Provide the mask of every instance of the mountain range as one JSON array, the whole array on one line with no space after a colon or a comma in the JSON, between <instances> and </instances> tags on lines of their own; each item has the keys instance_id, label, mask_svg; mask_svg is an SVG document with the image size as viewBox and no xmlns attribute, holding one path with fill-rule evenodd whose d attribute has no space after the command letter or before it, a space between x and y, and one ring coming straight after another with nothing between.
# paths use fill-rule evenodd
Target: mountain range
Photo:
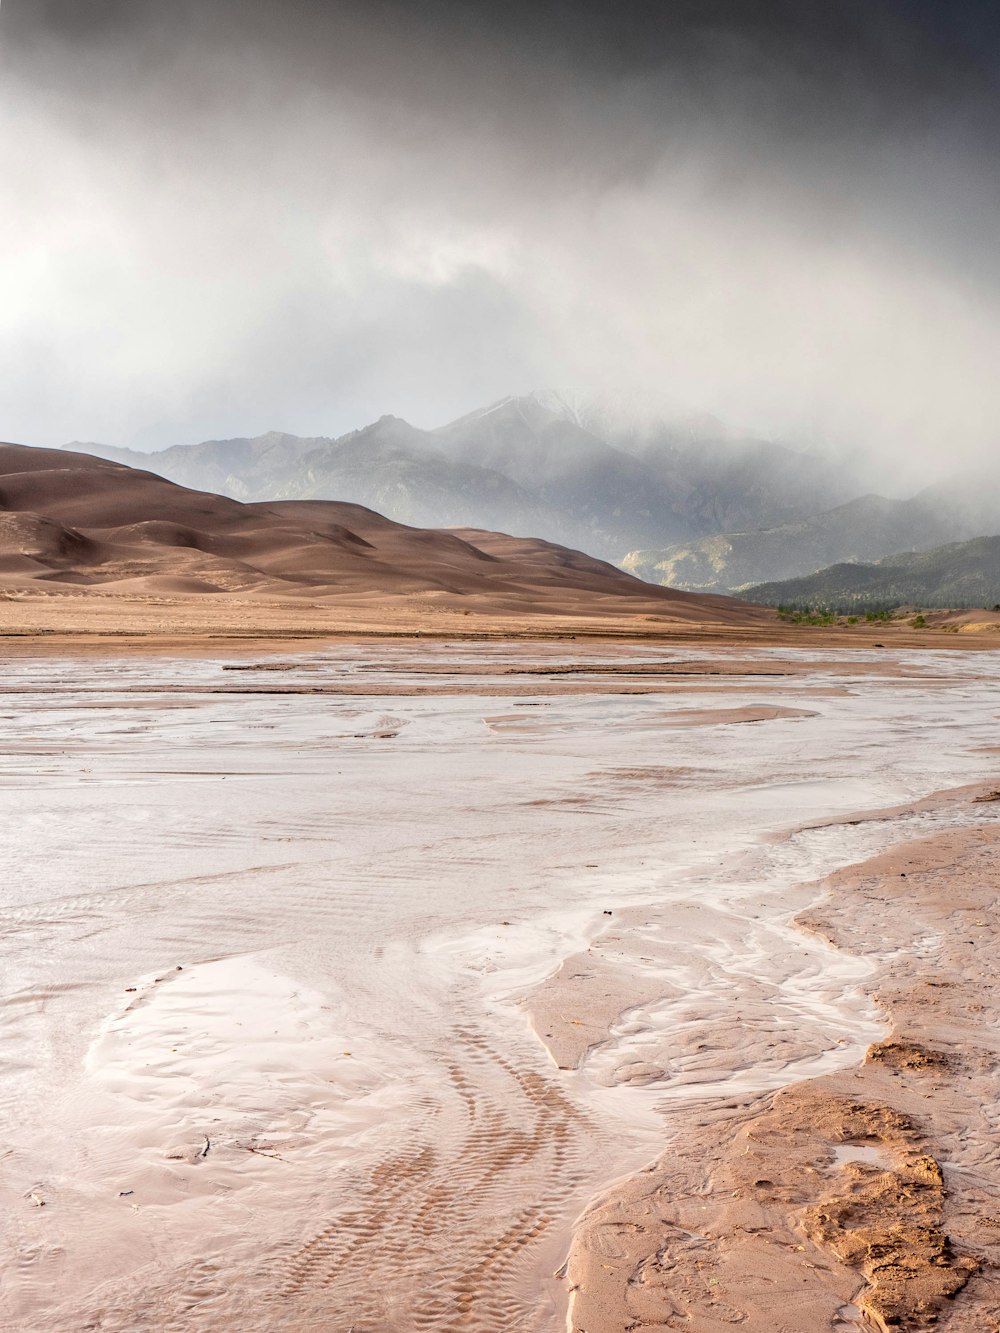
<instances>
[{"instance_id":1,"label":"mountain range","mask_svg":"<svg viewBox=\"0 0 1000 1333\"><path fill-rule=\"evenodd\" d=\"M552 393L503 400L435 430L421 430L392 415L344 436L304 438L282 433L177 446L152 454L88 442L69 447L155 472L179 483L245 501L327 499L362 504L400 522L427 527L477 527L557 541L617 562L638 546L663 546L735 526L767 526L804 517L816 510L820 499L847 500L858 488L828 461L769 441L733 435L714 419L613 429L587 416Z\"/></svg>"},{"instance_id":2,"label":"mountain range","mask_svg":"<svg viewBox=\"0 0 1000 1333\"><path fill-rule=\"evenodd\" d=\"M417 528L484 529L554 542L618 564L643 581L704 593L728 594L817 572L834 564L865 562L1000 532L1000 486L984 478L963 488L936 486L903 500L867 493L857 470L845 462L733 431L713 417L661 417L593 399L575 403L549 392L507 398L429 431L391 415L339 437L299 437L281 432L174 447L152 454L93 443L70 446L158 474L183 485L247 502L330 500L361 505Z\"/></svg>"},{"instance_id":3,"label":"mountain range","mask_svg":"<svg viewBox=\"0 0 1000 1333\"><path fill-rule=\"evenodd\" d=\"M836 507L793 522L757 530L718 533L658 550L636 550L620 561L626 570L647 581L707 592L739 594L758 585L811 574L830 565L878 560L888 554L921 549L1000 530L1000 492L987 485L979 489L933 488L905 501L867 494Z\"/></svg>"}]
</instances>

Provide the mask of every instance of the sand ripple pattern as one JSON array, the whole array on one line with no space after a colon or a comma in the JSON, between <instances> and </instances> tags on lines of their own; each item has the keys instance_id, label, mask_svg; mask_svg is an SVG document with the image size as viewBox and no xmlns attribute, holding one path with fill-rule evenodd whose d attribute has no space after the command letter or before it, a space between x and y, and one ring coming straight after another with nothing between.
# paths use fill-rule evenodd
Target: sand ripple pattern
<instances>
[{"instance_id":1,"label":"sand ripple pattern","mask_svg":"<svg viewBox=\"0 0 1000 1333\"><path fill-rule=\"evenodd\" d=\"M573 1107L554 1078L517 1068L476 1029L468 1026L453 1032L454 1059L445 1069L454 1097L447 1103L425 1105L424 1125L398 1151L378 1161L351 1187L352 1203L333 1213L320 1230L279 1264L278 1300L288 1307L299 1301L350 1317L356 1333L380 1330L489 1330L534 1328L523 1277L532 1271L537 1245L587 1175L581 1167L581 1143L588 1139L585 1116ZM538 1312L548 1319L548 1304Z\"/></svg>"},{"instance_id":2,"label":"sand ripple pattern","mask_svg":"<svg viewBox=\"0 0 1000 1333\"><path fill-rule=\"evenodd\" d=\"M522 1330L526 1333L554 1328L559 1305L552 1271L562 1262L561 1240L550 1235L572 1221L601 1176L593 1161L599 1137L586 1114L573 1107L555 1077L514 1065L477 1027L457 1027L442 1048L440 1095L419 1099L393 1150L331 1180L314 1182L316 1197L329 1196L329 1213L307 1238L254 1245L251 1238L240 1254L208 1252L182 1269L159 1263L124 1288L116 1282L92 1293L85 1307L62 1307L46 1316L45 1327L118 1333L140 1329L169 1333L244 1328L370 1333Z\"/></svg>"}]
</instances>

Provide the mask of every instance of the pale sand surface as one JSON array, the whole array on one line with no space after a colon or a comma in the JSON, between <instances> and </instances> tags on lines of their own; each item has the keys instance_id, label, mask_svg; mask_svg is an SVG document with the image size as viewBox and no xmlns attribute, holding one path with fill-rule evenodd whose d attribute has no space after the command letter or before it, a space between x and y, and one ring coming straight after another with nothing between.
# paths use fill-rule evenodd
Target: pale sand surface
<instances>
[{"instance_id":1,"label":"pale sand surface","mask_svg":"<svg viewBox=\"0 0 1000 1333\"><path fill-rule=\"evenodd\" d=\"M899 1299L878 1257L916 1256L910 1287L942 1328L993 1328L1000 1186L995 1133L994 837L1000 802L973 800L1000 780L982 747L1000 745L1000 663L994 654L557 644L351 643L261 654L120 655L25 651L5 670L0 785L5 842L0 1183L6 1257L0 1324L18 1330L497 1330L754 1329L855 1329Z\"/></svg>"},{"instance_id":2,"label":"pale sand surface","mask_svg":"<svg viewBox=\"0 0 1000 1333\"><path fill-rule=\"evenodd\" d=\"M495 641L601 640L722 646L859 649L997 650L1000 646L1000 626L993 622L966 624L961 616L940 619L942 624L956 622L955 632L939 627L913 631L906 621L827 628L787 625L769 608L756 608L724 598L670 601L689 596L638 584L640 596L603 595L592 589L574 590L567 600L540 598L534 607L524 594L500 600L490 593L449 596L433 591L396 594L374 588L355 594L343 587L323 602L270 598L265 593L159 597L104 588L82 590L52 585L43 593L38 580L25 580L19 587L6 581L0 593L0 640L8 654L118 651L210 655L215 647L224 652L299 651L325 641L356 638ZM723 619L712 603L726 607Z\"/></svg>"}]
</instances>

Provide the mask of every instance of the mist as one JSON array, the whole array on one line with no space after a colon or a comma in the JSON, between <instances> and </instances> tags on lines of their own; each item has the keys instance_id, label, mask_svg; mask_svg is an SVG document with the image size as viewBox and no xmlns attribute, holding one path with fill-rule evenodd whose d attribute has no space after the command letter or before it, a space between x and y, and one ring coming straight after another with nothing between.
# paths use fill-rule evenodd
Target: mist
<instances>
[{"instance_id":1,"label":"mist","mask_svg":"<svg viewBox=\"0 0 1000 1333\"><path fill-rule=\"evenodd\" d=\"M873 483L923 480L990 462L997 443L1000 283L996 16L988 5L760 3L590 4L86 4L7 0L0 11L0 377L4 438L42 445L89 439L147 449L278 428L306 435L339 434L388 412L431 427L498 397L540 387L663 402L665 412L710 412L749 432L867 456Z\"/></svg>"}]
</instances>

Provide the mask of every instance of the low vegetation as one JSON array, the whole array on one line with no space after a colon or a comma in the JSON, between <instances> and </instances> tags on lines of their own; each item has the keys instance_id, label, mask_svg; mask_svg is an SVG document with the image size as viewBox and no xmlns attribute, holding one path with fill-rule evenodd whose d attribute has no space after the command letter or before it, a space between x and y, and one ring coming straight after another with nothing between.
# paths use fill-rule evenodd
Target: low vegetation
<instances>
[{"instance_id":1,"label":"low vegetation","mask_svg":"<svg viewBox=\"0 0 1000 1333\"><path fill-rule=\"evenodd\" d=\"M776 608L779 618L786 623L805 626L826 627L843 625L852 626L862 623L873 625L882 625L892 622L905 622L911 629L928 629L928 620L923 613L910 607L882 607L868 610L861 614L847 614L848 607L842 606L823 606L783 603Z\"/></svg>"},{"instance_id":2,"label":"low vegetation","mask_svg":"<svg viewBox=\"0 0 1000 1333\"><path fill-rule=\"evenodd\" d=\"M863 617L856 614L847 614L848 608L841 606L821 607L791 603L777 606L779 618L790 623L819 626L829 626L843 622L851 625L856 624L863 618L866 623L885 623L897 618L899 608L887 607L865 611ZM926 627L926 619L918 613L915 621L909 622L916 627ZM920 620L920 625L916 626L916 620Z\"/></svg>"},{"instance_id":3,"label":"low vegetation","mask_svg":"<svg viewBox=\"0 0 1000 1333\"><path fill-rule=\"evenodd\" d=\"M790 623L815 626L825 626L837 624L837 618L834 612L828 610L807 608L798 609L782 606L778 608L779 618Z\"/></svg>"}]
</instances>

